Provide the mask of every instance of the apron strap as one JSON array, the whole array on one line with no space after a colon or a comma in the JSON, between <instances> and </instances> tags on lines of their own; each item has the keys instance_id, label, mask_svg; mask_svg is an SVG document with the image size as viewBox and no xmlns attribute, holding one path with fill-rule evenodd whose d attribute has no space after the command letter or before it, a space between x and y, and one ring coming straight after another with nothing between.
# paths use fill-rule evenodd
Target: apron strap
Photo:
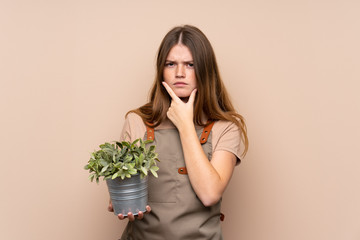
<instances>
[{"instance_id":1,"label":"apron strap","mask_svg":"<svg viewBox=\"0 0 360 240\"><path fill-rule=\"evenodd\" d=\"M206 126L204 128L200 137L200 142L201 144L205 144L207 142L208 138L208 137L215 122L208 121ZM154 128L150 127L147 124L146 126L147 136L147 140L149 140L153 141L155 137L154 136Z\"/></svg>"},{"instance_id":2,"label":"apron strap","mask_svg":"<svg viewBox=\"0 0 360 240\"><path fill-rule=\"evenodd\" d=\"M207 142L208 138L208 137L215 122L208 121L206 126L204 128L200 138L200 142L201 144L205 144Z\"/></svg>"},{"instance_id":3,"label":"apron strap","mask_svg":"<svg viewBox=\"0 0 360 240\"><path fill-rule=\"evenodd\" d=\"M147 135L147 140L155 141L154 140L154 128L150 127L146 125Z\"/></svg>"},{"instance_id":4,"label":"apron strap","mask_svg":"<svg viewBox=\"0 0 360 240\"><path fill-rule=\"evenodd\" d=\"M205 144L207 141L212 128L214 124L214 122L208 121L206 126L205 126L203 130L200 138L200 142L201 144ZM181 174L188 174L186 167L182 167L178 168L178 173Z\"/></svg>"}]
</instances>

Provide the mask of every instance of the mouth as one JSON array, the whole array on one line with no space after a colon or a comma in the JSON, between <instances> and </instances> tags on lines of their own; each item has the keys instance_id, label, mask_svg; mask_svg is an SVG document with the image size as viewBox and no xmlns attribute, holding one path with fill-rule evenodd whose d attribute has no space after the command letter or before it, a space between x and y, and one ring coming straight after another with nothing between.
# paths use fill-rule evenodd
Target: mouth
<instances>
[{"instance_id":1,"label":"mouth","mask_svg":"<svg viewBox=\"0 0 360 240\"><path fill-rule=\"evenodd\" d=\"M175 82L174 85L177 86L183 86L188 85L184 82Z\"/></svg>"}]
</instances>

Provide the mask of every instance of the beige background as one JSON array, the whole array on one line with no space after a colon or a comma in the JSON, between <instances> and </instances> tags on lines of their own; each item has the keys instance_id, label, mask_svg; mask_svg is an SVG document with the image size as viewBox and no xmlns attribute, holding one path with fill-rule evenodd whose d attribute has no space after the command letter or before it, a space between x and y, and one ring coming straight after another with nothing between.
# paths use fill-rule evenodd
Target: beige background
<instances>
[{"instance_id":1,"label":"beige background","mask_svg":"<svg viewBox=\"0 0 360 240\"><path fill-rule=\"evenodd\" d=\"M293 0L193 1L100 1L90 0L34 1L0 0L0 44L1 170L0 239L85 239L89 240L114 239L120 235L125 224L106 211L108 195L105 183L90 183L83 168L91 153L101 142L118 139L126 112L145 102L154 74L154 62L157 48L165 33L173 26L185 23L193 24L201 28L211 41L216 52L222 75L237 108L247 121L251 144L249 153L235 172L231 183L224 196L223 211L227 216L223 225L225 239L268 240L360 240L360 156L359 152L360 124L359 92L360 20L359 16L360 2L356 0Z\"/></svg>"}]
</instances>

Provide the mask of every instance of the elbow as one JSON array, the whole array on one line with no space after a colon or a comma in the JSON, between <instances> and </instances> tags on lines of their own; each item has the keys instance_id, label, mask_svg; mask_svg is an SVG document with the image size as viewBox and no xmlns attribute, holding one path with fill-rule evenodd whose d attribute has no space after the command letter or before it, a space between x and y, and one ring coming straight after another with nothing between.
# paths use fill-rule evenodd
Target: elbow
<instances>
[{"instance_id":1,"label":"elbow","mask_svg":"<svg viewBox=\"0 0 360 240\"><path fill-rule=\"evenodd\" d=\"M205 207L210 207L216 204L220 201L221 197L221 195L214 194L212 195L208 195L201 198L200 199L202 203Z\"/></svg>"}]
</instances>

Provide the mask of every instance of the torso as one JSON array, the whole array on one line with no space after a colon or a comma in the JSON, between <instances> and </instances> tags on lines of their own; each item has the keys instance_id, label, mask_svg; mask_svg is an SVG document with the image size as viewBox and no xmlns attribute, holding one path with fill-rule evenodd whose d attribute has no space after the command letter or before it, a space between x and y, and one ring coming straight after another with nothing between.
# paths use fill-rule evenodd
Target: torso
<instances>
[{"instance_id":1,"label":"torso","mask_svg":"<svg viewBox=\"0 0 360 240\"><path fill-rule=\"evenodd\" d=\"M155 140L152 144L156 145L156 152L158 152L160 161L158 164L159 168L158 174L159 179L149 175L149 191L148 202L152 209L150 213L145 215L144 220L137 220L129 223L121 239L136 239L167 240L171 239L175 240L186 239L222 239L220 223L220 208L221 202L211 207L205 207L197 197L191 186L188 175L179 172L179 168L185 167L185 163L182 150L180 138L177 129L168 124L163 124L159 129L155 129ZM212 138L211 133L206 143L202 145L205 154L211 159L212 149ZM197 133L200 138L202 132L202 128L197 128ZM147 138L146 131L143 139Z\"/></svg>"}]
</instances>

